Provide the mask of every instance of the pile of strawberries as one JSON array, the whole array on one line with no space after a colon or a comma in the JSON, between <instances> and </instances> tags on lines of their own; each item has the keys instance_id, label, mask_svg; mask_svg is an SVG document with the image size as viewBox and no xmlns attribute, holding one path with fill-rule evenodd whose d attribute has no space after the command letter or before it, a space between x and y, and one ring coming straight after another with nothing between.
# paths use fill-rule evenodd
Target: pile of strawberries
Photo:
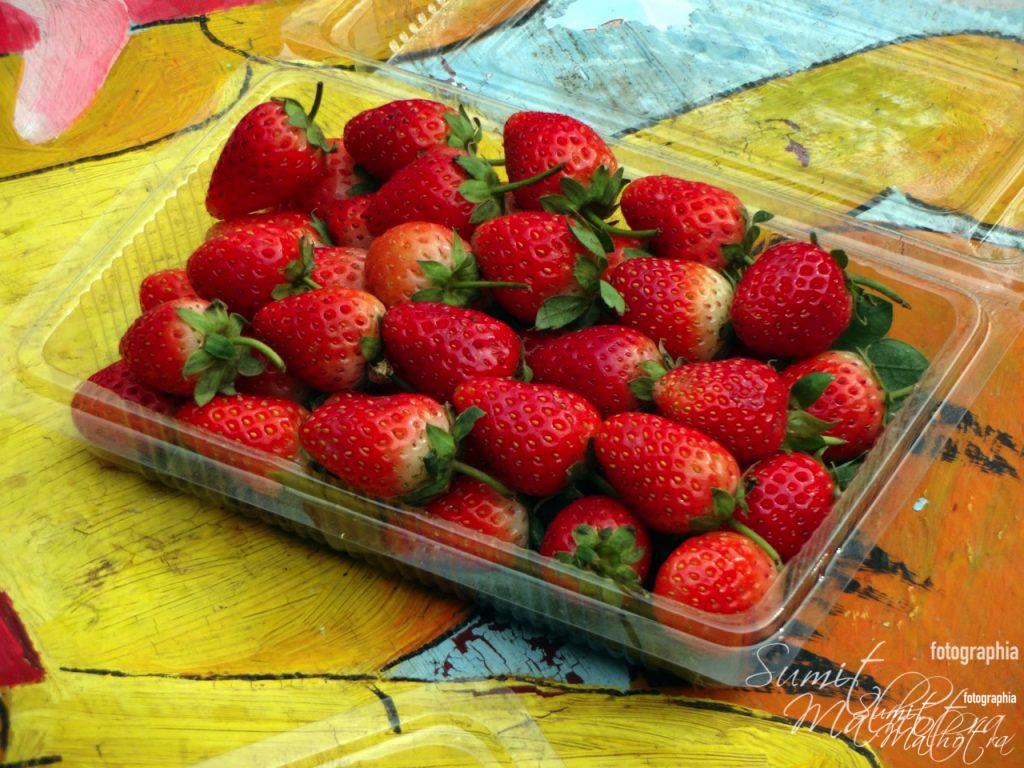
<instances>
[{"instance_id":1,"label":"pile of strawberries","mask_svg":"<svg viewBox=\"0 0 1024 768\"><path fill-rule=\"evenodd\" d=\"M767 214L749 215L733 193L707 184L663 175L627 180L608 146L591 128L562 113L518 112L504 124L504 158L480 156L481 122L438 102L399 100L360 113L345 124L342 137L327 139L315 121L321 88L309 112L293 99L275 99L254 107L235 127L212 173L206 204L216 222L184 266L147 276L139 289L142 312L120 339L121 360L93 375L72 403L77 424L87 437L105 420L147 430L138 408L154 411L196 428L163 438L258 474L267 470L252 456L267 453L328 477L351 492L417 510L409 521L444 520L467 528L466 548L483 534L595 572L628 589L644 589L712 613L744 612L764 596L782 564L800 551L928 363L912 346L887 337L900 296L874 280L848 272L845 253L761 233ZM98 386L135 405L128 411L99 394Z\"/></svg>"}]
</instances>

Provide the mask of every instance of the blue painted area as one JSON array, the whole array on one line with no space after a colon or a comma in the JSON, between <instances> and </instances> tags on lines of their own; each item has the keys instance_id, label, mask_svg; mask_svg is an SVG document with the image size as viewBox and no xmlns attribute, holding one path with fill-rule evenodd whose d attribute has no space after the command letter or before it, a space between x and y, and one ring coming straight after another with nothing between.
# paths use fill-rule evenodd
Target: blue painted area
<instances>
[{"instance_id":1,"label":"blue painted area","mask_svg":"<svg viewBox=\"0 0 1024 768\"><path fill-rule=\"evenodd\" d=\"M983 241L992 245L1024 250L1024 232L1003 227L982 224L972 217L957 212L933 207L908 197L897 189L889 189L856 214L857 218L885 225L944 233Z\"/></svg>"},{"instance_id":2,"label":"blue painted area","mask_svg":"<svg viewBox=\"0 0 1024 768\"><path fill-rule=\"evenodd\" d=\"M439 642L399 662L385 671L387 677L435 681L471 679L499 676L535 678L625 690L629 687L630 680L627 663L598 651L562 642L533 627L505 622L501 620L476 616L461 625Z\"/></svg>"},{"instance_id":3,"label":"blue painted area","mask_svg":"<svg viewBox=\"0 0 1024 768\"><path fill-rule=\"evenodd\" d=\"M942 0L795 0L771 3L759 0L550 0L520 23L482 37L458 49L404 63L422 73L519 106L572 112L607 132L623 131L677 113L756 81L783 76L832 59L909 37L972 31L1024 37L1024 7L987 8L984 1L955 3ZM942 73L929 67L921 76L942 77Z\"/></svg>"},{"instance_id":4,"label":"blue painted area","mask_svg":"<svg viewBox=\"0 0 1024 768\"><path fill-rule=\"evenodd\" d=\"M918 512L923 511L929 502L928 498L922 497L915 501L913 507L914 511Z\"/></svg>"}]
</instances>

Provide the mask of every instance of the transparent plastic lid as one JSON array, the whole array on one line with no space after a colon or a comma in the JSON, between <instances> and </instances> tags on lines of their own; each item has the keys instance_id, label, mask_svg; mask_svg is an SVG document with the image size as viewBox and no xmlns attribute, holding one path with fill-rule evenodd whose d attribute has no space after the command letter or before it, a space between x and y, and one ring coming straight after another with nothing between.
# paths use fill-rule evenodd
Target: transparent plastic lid
<instances>
[{"instance_id":1,"label":"transparent plastic lid","mask_svg":"<svg viewBox=\"0 0 1024 768\"><path fill-rule=\"evenodd\" d=\"M865 0L855 3L755 1L696 3L685 0L530 0L375 3L365 1L350 5L312 3L284 31L324 51L342 49L393 63L446 84L523 108L562 111L576 115L606 134L623 136L753 178L760 183L919 237L933 245L977 259L1021 264L1024 259L1024 48L1024 2L953 2Z\"/></svg>"}]
</instances>

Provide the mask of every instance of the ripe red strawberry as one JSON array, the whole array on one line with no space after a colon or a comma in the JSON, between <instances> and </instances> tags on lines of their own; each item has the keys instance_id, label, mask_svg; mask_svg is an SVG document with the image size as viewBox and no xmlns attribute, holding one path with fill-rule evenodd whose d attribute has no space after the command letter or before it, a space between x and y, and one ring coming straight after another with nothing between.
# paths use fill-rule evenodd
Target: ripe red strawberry
<instances>
[{"instance_id":1,"label":"ripe red strawberry","mask_svg":"<svg viewBox=\"0 0 1024 768\"><path fill-rule=\"evenodd\" d=\"M732 531L714 531L695 536L684 541L662 564L656 576L654 593L707 612L723 614L741 613L758 603L767 592L776 574L773 562L763 549L747 537Z\"/></svg>"},{"instance_id":2,"label":"ripe red strawberry","mask_svg":"<svg viewBox=\"0 0 1024 768\"><path fill-rule=\"evenodd\" d=\"M369 496L389 500L406 497L432 481L428 460L433 449L428 434L428 424L448 434L450 428L447 414L440 404L423 395L409 394L374 396L348 393L334 397L314 411L301 427L301 442L306 451L351 490Z\"/></svg>"},{"instance_id":3,"label":"ripe red strawberry","mask_svg":"<svg viewBox=\"0 0 1024 768\"><path fill-rule=\"evenodd\" d=\"M399 303L388 310L382 324L382 337L387 358L398 376L414 388L442 402L450 401L457 385L468 379L478 377L510 378L516 374L521 359L521 344L513 330L504 323L481 312L439 303Z\"/></svg>"},{"instance_id":4,"label":"ripe red strawberry","mask_svg":"<svg viewBox=\"0 0 1024 768\"><path fill-rule=\"evenodd\" d=\"M346 150L342 140L338 138L333 138L326 141L331 150L325 157L322 171L318 178L307 187L300 189L296 195L284 205L289 209L322 214L331 204L346 197L351 188L362 182L356 171L354 161Z\"/></svg>"},{"instance_id":5,"label":"ripe red strawberry","mask_svg":"<svg viewBox=\"0 0 1024 768\"><path fill-rule=\"evenodd\" d=\"M344 145L355 162L379 180L386 180L431 148L445 146L449 133L449 127L444 116L456 114L451 108L438 102L424 99L394 100L361 112L349 120L344 129Z\"/></svg>"},{"instance_id":6,"label":"ripe red strawberry","mask_svg":"<svg viewBox=\"0 0 1024 768\"><path fill-rule=\"evenodd\" d=\"M206 200L207 211L215 218L226 219L274 207L291 198L302 189L314 184L322 172L325 154L329 149L321 129L313 122L322 94L322 86L318 84L316 96L308 115L299 103L291 99L275 99L258 105L242 118L228 139L214 168Z\"/></svg>"},{"instance_id":7,"label":"ripe red strawberry","mask_svg":"<svg viewBox=\"0 0 1024 768\"><path fill-rule=\"evenodd\" d=\"M599 414L585 399L562 388L503 379L477 378L463 382L456 389L453 402L460 414L475 406L484 412L470 435L469 444L483 456L499 478L510 487L530 495L547 496L557 493L567 484L569 470L584 459L589 440L601 424Z\"/></svg>"},{"instance_id":8,"label":"ripe red strawberry","mask_svg":"<svg viewBox=\"0 0 1024 768\"><path fill-rule=\"evenodd\" d=\"M373 239L368 226L368 211L373 199L373 195L365 194L344 198L329 205L322 211L329 234L336 245L363 248L368 248Z\"/></svg>"},{"instance_id":9,"label":"ripe red strawberry","mask_svg":"<svg viewBox=\"0 0 1024 768\"><path fill-rule=\"evenodd\" d=\"M693 518L710 514L713 510L715 489L731 494L737 490L740 471L735 459L724 447L704 434L656 415L637 413L621 413L605 421L595 436L596 455L604 473L623 501L654 529L666 533L687 533Z\"/></svg>"},{"instance_id":10,"label":"ripe red strawberry","mask_svg":"<svg viewBox=\"0 0 1024 768\"><path fill-rule=\"evenodd\" d=\"M835 484L831 475L820 463L807 454L795 452L776 454L753 465L744 475L745 493L745 506L739 505L734 512L735 517L767 541L784 562L795 556L819 526L832 508L835 494Z\"/></svg>"},{"instance_id":11,"label":"ripe red strawberry","mask_svg":"<svg viewBox=\"0 0 1024 768\"><path fill-rule=\"evenodd\" d=\"M626 306L621 322L640 331L664 347L669 355L688 361L710 360L723 345L723 334L728 322L733 290L728 280L715 270L696 262L642 257L628 260L609 274L608 281L621 294Z\"/></svg>"},{"instance_id":12,"label":"ripe red strawberry","mask_svg":"<svg viewBox=\"0 0 1024 768\"><path fill-rule=\"evenodd\" d=\"M260 341L242 336L243 319L237 315L229 315L222 302L209 303L200 299L180 299L163 303L143 314L133 322L120 340L120 353L125 363L138 382L156 391L183 396L193 395L198 403L205 404L218 392L234 394L233 383L237 374L254 375L263 369L263 363L253 355L258 351L278 367L284 366L275 352Z\"/></svg>"},{"instance_id":13,"label":"ripe red strawberry","mask_svg":"<svg viewBox=\"0 0 1024 768\"><path fill-rule=\"evenodd\" d=\"M536 323L538 328L558 328L585 314L599 294L604 297L603 273L607 268L607 254L594 255L574 234L567 216L543 212L521 212L498 217L481 224L473 238L472 245L482 272L489 280L509 282L528 286L528 290L497 287L493 292L496 301L510 314L523 322Z\"/></svg>"},{"instance_id":14,"label":"ripe red strawberry","mask_svg":"<svg viewBox=\"0 0 1024 768\"><path fill-rule=\"evenodd\" d=\"M325 246L314 249L314 265L309 277L321 287L343 287L358 290L365 290L365 267L367 252L364 248L341 246Z\"/></svg>"},{"instance_id":15,"label":"ripe red strawberry","mask_svg":"<svg viewBox=\"0 0 1024 768\"><path fill-rule=\"evenodd\" d=\"M203 406L192 403L185 404L176 412L179 421L251 449L287 459L297 459L300 449L299 428L308 414L302 406L288 400L242 394L234 395L218 395ZM182 432L182 440L190 448L217 461L237 466L257 474L264 474L274 466L242 455L217 441Z\"/></svg>"},{"instance_id":16,"label":"ripe red strawberry","mask_svg":"<svg viewBox=\"0 0 1024 768\"><path fill-rule=\"evenodd\" d=\"M173 415L180 402L178 398L148 388L136 379L122 359L94 373L79 386L71 402L71 414L73 422L81 435L92 443L107 447L112 447L123 444L126 438L116 429L111 429L108 423L124 426L133 431L144 433L160 439L168 439L168 431L147 419L145 411L169 417Z\"/></svg>"},{"instance_id":17,"label":"ripe red strawberry","mask_svg":"<svg viewBox=\"0 0 1024 768\"><path fill-rule=\"evenodd\" d=\"M465 240L470 238L476 226L471 220L475 204L464 197L459 190L460 185L469 179L468 173L455 161L466 154L461 150L445 147L431 150L403 167L381 186L373 196L367 210L367 222L370 233L375 237L402 223L416 221L430 222L441 225L449 231L455 229Z\"/></svg>"},{"instance_id":18,"label":"ripe red strawberry","mask_svg":"<svg viewBox=\"0 0 1024 768\"><path fill-rule=\"evenodd\" d=\"M830 461L844 461L856 457L870 449L880 434L884 423L886 396L883 388L866 362L858 354L842 351L828 351L795 364L782 371L782 377L787 387L791 387L802 378L813 373L831 374L834 378L815 402L805 408L813 416L836 425L824 431L826 435L841 439L846 443L829 447L823 456Z\"/></svg>"},{"instance_id":19,"label":"ripe red strawberry","mask_svg":"<svg viewBox=\"0 0 1024 768\"><path fill-rule=\"evenodd\" d=\"M477 479L459 475L453 482L448 492L426 506L425 512L428 517L452 522L479 533L522 547L526 547L529 531L529 520L526 508L515 499L504 496L491 487ZM459 543L466 549L464 542L452 542Z\"/></svg>"},{"instance_id":20,"label":"ripe red strawberry","mask_svg":"<svg viewBox=\"0 0 1024 768\"><path fill-rule=\"evenodd\" d=\"M786 241L766 249L744 273L737 286L732 311L732 324L739 339L756 354L772 357L802 358L817 354L828 348L846 329L852 317L853 302L842 266L829 252L811 243Z\"/></svg>"},{"instance_id":21,"label":"ripe red strawberry","mask_svg":"<svg viewBox=\"0 0 1024 768\"><path fill-rule=\"evenodd\" d=\"M205 238L209 240L239 231L250 231L256 228L267 228L289 234L297 240L304 236L312 239L315 244L321 243L322 238L308 214L292 211L277 211L265 213L246 215L222 221L215 222L208 230Z\"/></svg>"},{"instance_id":22,"label":"ripe red strawberry","mask_svg":"<svg viewBox=\"0 0 1024 768\"><path fill-rule=\"evenodd\" d=\"M644 523L620 503L606 496L587 496L574 501L560 511L549 524L538 548L541 555L558 559L597 573L629 586L639 586L648 577L651 561L651 539Z\"/></svg>"},{"instance_id":23,"label":"ripe red strawberry","mask_svg":"<svg viewBox=\"0 0 1024 768\"><path fill-rule=\"evenodd\" d=\"M504 128L505 167L510 181L516 182L538 174L555 165L564 164L564 169L555 175L514 191L516 204L520 210L542 210L540 199L546 195L561 194L560 180L565 176L586 184L597 168L603 165L610 172L616 172L618 165L616 159L601 137L589 126L565 114L538 112L517 112L509 117Z\"/></svg>"},{"instance_id":24,"label":"ripe red strawberry","mask_svg":"<svg viewBox=\"0 0 1024 768\"><path fill-rule=\"evenodd\" d=\"M277 300L264 306L253 319L253 327L257 336L271 344L281 355L291 372L316 389L331 392L349 391L362 381L366 365L366 350L379 345L379 321L385 309L376 298L366 292L342 288L323 288Z\"/></svg>"},{"instance_id":25,"label":"ripe red strawberry","mask_svg":"<svg viewBox=\"0 0 1024 768\"><path fill-rule=\"evenodd\" d=\"M651 250L657 256L697 262L716 269L724 268L727 262L721 246L741 243L747 228L742 204L736 196L726 190L706 184L663 175L638 178L627 186L621 197L621 210L630 227L641 230L656 229L660 233L648 242Z\"/></svg>"},{"instance_id":26,"label":"ripe red strawberry","mask_svg":"<svg viewBox=\"0 0 1024 768\"><path fill-rule=\"evenodd\" d=\"M661 357L657 345L643 334L629 327L612 325L600 325L568 333L537 344L527 353L526 362L532 370L534 382L557 385L577 392L598 408L604 418L624 411L637 410L640 402L630 388L630 382L644 375L643 362L660 363Z\"/></svg>"},{"instance_id":27,"label":"ripe red strawberry","mask_svg":"<svg viewBox=\"0 0 1024 768\"><path fill-rule=\"evenodd\" d=\"M266 368L259 374L239 378L236 382L236 388L240 393L270 398L284 399L297 403L304 403L312 394L311 388L296 376L289 372L280 370L268 364Z\"/></svg>"},{"instance_id":28,"label":"ripe red strawberry","mask_svg":"<svg viewBox=\"0 0 1024 768\"><path fill-rule=\"evenodd\" d=\"M271 301L276 287L287 281L285 269L299 257L299 239L294 232L263 226L253 226L237 229L208 240L197 248L188 259L186 270L189 280L197 293L206 299L223 301L231 311L251 319L260 308Z\"/></svg>"},{"instance_id":29,"label":"ripe red strawberry","mask_svg":"<svg viewBox=\"0 0 1024 768\"><path fill-rule=\"evenodd\" d=\"M189 281L185 270L178 268L172 268L159 271L146 276L141 282L139 299L141 308L143 312L147 311L160 304L170 300L188 298L199 298Z\"/></svg>"},{"instance_id":30,"label":"ripe red strawberry","mask_svg":"<svg viewBox=\"0 0 1024 768\"><path fill-rule=\"evenodd\" d=\"M443 268L437 275L444 275L441 284L451 277L455 270L468 264L471 258L466 252L468 245L450 229L438 224L416 221L398 225L377 237L368 249L366 263L366 287L387 306L409 301L420 292L436 285L431 268L423 266L422 262L432 262ZM473 281L475 276L475 264L473 264L466 279ZM462 296L468 299L472 292L467 289Z\"/></svg>"},{"instance_id":31,"label":"ripe red strawberry","mask_svg":"<svg viewBox=\"0 0 1024 768\"><path fill-rule=\"evenodd\" d=\"M672 420L702 432L718 441L730 451L741 465L745 466L779 451L786 435L789 389L776 371L765 363L745 358L733 358L725 360L685 364L655 379L650 395L660 413Z\"/></svg>"}]
</instances>

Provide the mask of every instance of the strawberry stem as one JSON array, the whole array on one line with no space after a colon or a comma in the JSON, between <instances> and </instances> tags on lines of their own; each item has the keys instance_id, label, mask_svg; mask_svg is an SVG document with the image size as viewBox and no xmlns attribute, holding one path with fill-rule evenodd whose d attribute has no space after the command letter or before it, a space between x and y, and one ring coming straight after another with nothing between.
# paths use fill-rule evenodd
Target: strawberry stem
<instances>
[{"instance_id":1,"label":"strawberry stem","mask_svg":"<svg viewBox=\"0 0 1024 768\"><path fill-rule=\"evenodd\" d=\"M317 83L313 102L308 113L308 118L311 123L313 121L318 111L321 104L324 89L322 81Z\"/></svg>"},{"instance_id":2,"label":"strawberry stem","mask_svg":"<svg viewBox=\"0 0 1024 768\"><path fill-rule=\"evenodd\" d=\"M592 211L585 211L584 215L587 221L595 227L600 229L610 234L641 239L645 239L655 237L660 233L660 229L633 230L616 227L609 224Z\"/></svg>"},{"instance_id":3,"label":"strawberry stem","mask_svg":"<svg viewBox=\"0 0 1024 768\"><path fill-rule=\"evenodd\" d=\"M915 388L917 384L913 384L899 389L886 392L886 394L890 401L899 399L908 396Z\"/></svg>"},{"instance_id":4,"label":"strawberry stem","mask_svg":"<svg viewBox=\"0 0 1024 768\"><path fill-rule=\"evenodd\" d=\"M544 171L528 178L491 187L489 191L495 195L516 190L536 183L564 169L567 164L563 162L551 167Z\"/></svg>"},{"instance_id":5,"label":"strawberry stem","mask_svg":"<svg viewBox=\"0 0 1024 768\"><path fill-rule=\"evenodd\" d=\"M301 283L312 290L318 290L323 287L307 275L301 279Z\"/></svg>"},{"instance_id":6,"label":"strawberry stem","mask_svg":"<svg viewBox=\"0 0 1024 768\"><path fill-rule=\"evenodd\" d=\"M897 293L883 284L870 278L859 275L849 274L848 277L854 284L874 290L904 308L911 309L911 305Z\"/></svg>"},{"instance_id":7,"label":"strawberry stem","mask_svg":"<svg viewBox=\"0 0 1024 768\"><path fill-rule=\"evenodd\" d=\"M486 473L476 468L466 464L458 460L454 460L451 465L453 470L484 483L505 497L511 498L514 496L513 492L497 480Z\"/></svg>"},{"instance_id":8,"label":"strawberry stem","mask_svg":"<svg viewBox=\"0 0 1024 768\"><path fill-rule=\"evenodd\" d=\"M777 569L781 569L782 565L781 559L773 547L762 537L746 525L731 516L728 521L728 525L738 532L754 541L759 546L768 554Z\"/></svg>"},{"instance_id":9,"label":"strawberry stem","mask_svg":"<svg viewBox=\"0 0 1024 768\"><path fill-rule=\"evenodd\" d=\"M485 162L492 166L504 166L506 161L505 162L505 158L481 158Z\"/></svg>"},{"instance_id":10,"label":"strawberry stem","mask_svg":"<svg viewBox=\"0 0 1024 768\"><path fill-rule=\"evenodd\" d=\"M263 342L251 337L238 337L231 339L231 343L239 346L248 347L257 350L273 364L279 371L285 371L285 364L279 355L269 346Z\"/></svg>"}]
</instances>

